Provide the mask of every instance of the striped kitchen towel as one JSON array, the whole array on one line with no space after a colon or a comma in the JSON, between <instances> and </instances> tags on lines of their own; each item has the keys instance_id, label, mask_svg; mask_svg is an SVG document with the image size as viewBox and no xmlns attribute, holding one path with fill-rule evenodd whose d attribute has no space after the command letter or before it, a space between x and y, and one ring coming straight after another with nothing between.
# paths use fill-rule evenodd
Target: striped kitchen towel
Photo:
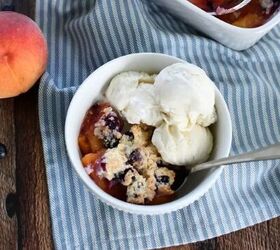
<instances>
[{"instance_id":1,"label":"striped kitchen towel","mask_svg":"<svg viewBox=\"0 0 280 250\"><path fill-rule=\"evenodd\" d=\"M111 59L130 53L141 52L158 52L176 56L202 67L213 80L225 97L231 113L234 131L233 137L232 154L237 154L280 141L280 25L276 27L255 46L243 52L233 51L201 35L182 22L147 0L37 0L36 18L47 38L49 47L49 66L41 81L39 97L40 120L47 174L54 242L57 249L141 249L154 248L198 241L224 234L279 216L280 212L280 161L248 163L243 166L226 168L214 187L203 197L186 208L169 214L158 216L146 216L132 215L115 210L96 199L85 187L75 173L67 157L64 142L64 124L67 108L76 89L91 72Z\"/></svg>"}]
</instances>

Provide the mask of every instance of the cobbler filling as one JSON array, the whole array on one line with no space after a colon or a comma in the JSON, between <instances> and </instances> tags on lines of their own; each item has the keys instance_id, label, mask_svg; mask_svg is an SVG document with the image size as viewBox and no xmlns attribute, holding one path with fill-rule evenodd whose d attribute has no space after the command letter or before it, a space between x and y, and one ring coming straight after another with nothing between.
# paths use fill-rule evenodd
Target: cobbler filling
<instances>
[{"instance_id":1,"label":"cobbler filling","mask_svg":"<svg viewBox=\"0 0 280 250\"><path fill-rule=\"evenodd\" d=\"M153 128L146 125L132 125L128 130L124 131L124 123L118 112L111 107L108 103L96 103L88 112L83 123L79 137L79 145L83 156L82 161L86 171L99 187L115 197L128 202L138 204L160 204L172 200L174 196L174 191L178 185L175 183L181 183L180 178L176 178L176 173L162 159L157 150L151 142L151 136L153 132Z\"/></svg>"}]
</instances>

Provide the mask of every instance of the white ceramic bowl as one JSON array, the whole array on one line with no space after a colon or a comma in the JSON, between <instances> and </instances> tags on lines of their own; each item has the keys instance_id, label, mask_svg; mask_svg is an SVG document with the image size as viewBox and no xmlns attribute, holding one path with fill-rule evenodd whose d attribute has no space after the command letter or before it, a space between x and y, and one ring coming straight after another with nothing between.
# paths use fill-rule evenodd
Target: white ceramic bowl
<instances>
[{"instance_id":1,"label":"white ceramic bowl","mask_svg":"<svg viewBox=\"0 0 280 250\"><path fill-rule=\"evenodd\" d=\"M223 167L197 173L190 175L185 183L178 193L178 199L165 204L149 206L131 204L117 199L106 193L95 184L85 171L81 162L81 156L78 144L78 137L83 120L87 111L96 101L98 97L107 87L111 79L118 73L131 70L138 71L142 71L150 73L157 73L167 66L174 63L185 62L180 59L163 54L147 53L142 53L138 54L132 54L115 59L105 64L93 72L82 84L77 91L72 100L68 110L65 127L65 137L68 154L74 168L81 179L95 196L107 204L122 211L139 214L161 214L173 211L187 206L205 194L214 183L220 175ZM218 158L228 156L231 147L232 131L230 115L226 104L220 92L215 85L216 101L216 107L218 115L218 122L211 128L215 139L214 145L214 149L210 158Z\"/></svg>"},{"instance_id":2,"label":"white ceramic bowl","mask_svg":"<svg viewBox=\"0 0 280 250\"><path fill-rule=\"evenodd\" d=\"M191 3L187 0L154 0L155 3L165 8L173 14L177 16L190 25L212 38L230 48L237 50L244 50L252 46L264 36L268 32L276 25L280 22L280 11L275 14L270 20L263 25L259 27L255 28L240 28L227 23L215 17L210 15L196 6Z\"/></svg>"}]
</instances>

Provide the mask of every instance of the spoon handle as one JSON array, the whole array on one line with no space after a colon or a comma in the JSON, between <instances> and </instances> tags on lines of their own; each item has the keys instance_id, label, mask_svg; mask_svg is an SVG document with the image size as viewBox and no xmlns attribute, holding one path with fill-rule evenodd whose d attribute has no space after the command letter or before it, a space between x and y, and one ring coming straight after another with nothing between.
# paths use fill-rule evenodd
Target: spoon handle
<instances>
[{"instance_id":1,"label":"spoon handle","mask_svg":"<svg viewBox=\"0 0 280 250\"><path fill-rule=\"evenodd\" d=\"M272 145L252 152L245 153L240 155L232 156L216 160L206 162L201 164L196 165L190 169L192 173L206 169L223 165L228 165L238 163L256 161L280 159L280 143Z\"/></svg>"}]
</instances>

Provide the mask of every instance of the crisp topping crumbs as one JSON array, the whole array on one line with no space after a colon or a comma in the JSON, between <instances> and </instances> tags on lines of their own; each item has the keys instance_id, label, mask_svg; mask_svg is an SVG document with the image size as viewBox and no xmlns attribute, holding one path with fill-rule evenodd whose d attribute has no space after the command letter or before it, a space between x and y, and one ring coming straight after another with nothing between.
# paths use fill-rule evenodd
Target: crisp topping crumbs
<instances>
[{"instance_id":1,"label":"crisp topping crumbs","mask_svg":"<svg viewBox=\"0 0 280 250\"><path fill-rule=\"evenodd\" d=\"M144 125L133 125L130 130L134 137L133 143L134 141L134 143L137 147L146 146L149 144L150 144L150 140L152 135L153 130L149 127Z\"/></svg>"},{"instance_id":2,"label":"crisp topping crumbs","mask_svg":"<svg viewBox=\"0 0 280 250\"><path fill-rule=\"evenodd\" d=\"M109 149L106 152L104 156L106 164L106 172L104 176L109 180L117 179L125 186L127 186L127 201L130 202L144 205L145 199L152 201L156 194L156 190L160 190L161 194L170 194L173 192L170 186L174 183L175 172L165 167L159 167L157 163L162 161L155 147L150 143L150 129L139 125L133 125L130 130L130 134L124 134L120 140L117 148Z\"/></svg>"},{"instance_id":3,"label":"crisp topping crumbs","mask_svg":"<svg viewBox=\"0 0 280 250\"><path fill-rule=\"evenodd\" d=\"M132 184L135 180L136 182L136 177L134 177L138 174L136 170L132 168L128 169L128 170L125 175L122 183L124 186L128 186Z\"/></svg>"},{"instance_id":4,"label":"crisp topping crumbs","mask_svg":"<svg viewBox=\"0 0 280 250\"><path fill-rule=\"evenodd\" d=\"M147 183L145 178L139 174L136 174L135 177L135 181L132 182L127 188L127 201L131 203L139 204L143 204L145 203L145 199L147 195Z\"/></svg>"},{"instance_id":5,"label":"crisp topping crumbs","mask_svg":"<svg viewBox=\"0 0 280 250\"><path fill-rule=\"evenodd\" d=\"M111 180L115 178L122 172L126 169L130 167L130 166L126 164L127 159L123 152L119 151L118 148L114 148L112 149L108 149L104 155L104 161L106 165L104 176L106 179Z\"/></svg>"}]
</instances>

